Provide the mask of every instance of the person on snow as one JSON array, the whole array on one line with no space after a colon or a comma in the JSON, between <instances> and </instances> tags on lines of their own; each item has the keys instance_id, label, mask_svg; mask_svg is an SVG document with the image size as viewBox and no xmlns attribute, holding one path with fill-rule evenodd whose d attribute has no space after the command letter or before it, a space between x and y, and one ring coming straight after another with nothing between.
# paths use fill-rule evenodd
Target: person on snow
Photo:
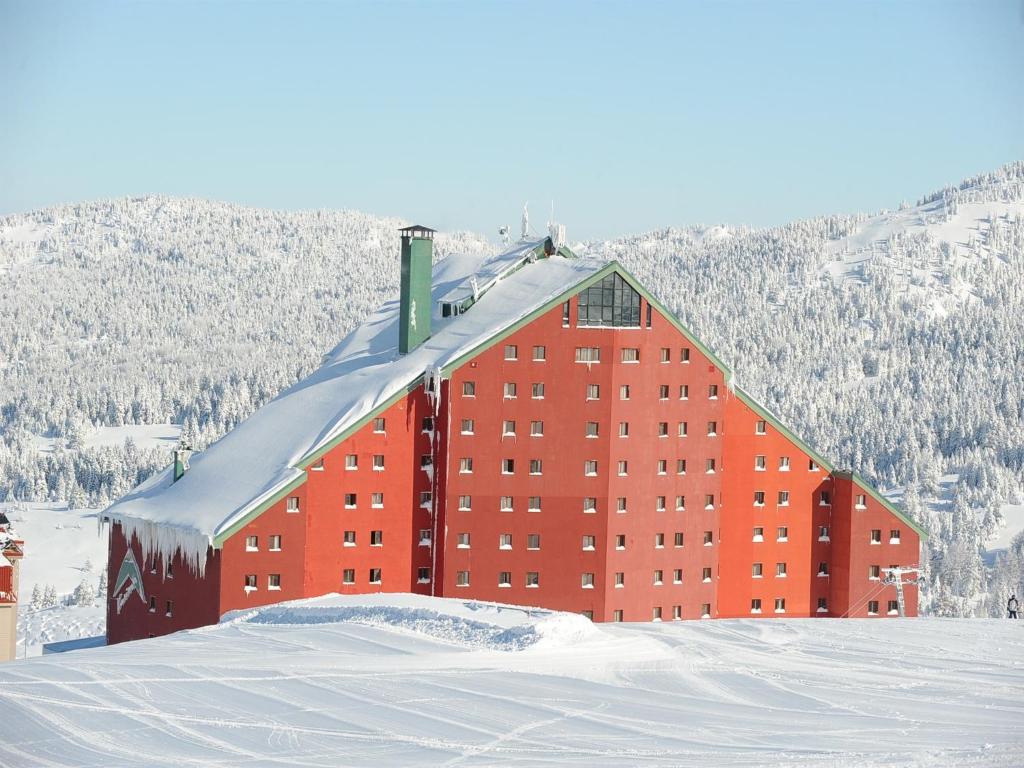
<instances>
[{"instance_id":1,"label":"person on snow","mask_svg":"<svg viewBox=\"0 0 1024 768\"><path fill-rule=\"evenodd\" d=\"M1007 604L1008 618L1013 619L1018 619L1017 615L1019 607L1017 598L1015 594L1012 594L1009 599Z\"/></svg>"}]
</instances>

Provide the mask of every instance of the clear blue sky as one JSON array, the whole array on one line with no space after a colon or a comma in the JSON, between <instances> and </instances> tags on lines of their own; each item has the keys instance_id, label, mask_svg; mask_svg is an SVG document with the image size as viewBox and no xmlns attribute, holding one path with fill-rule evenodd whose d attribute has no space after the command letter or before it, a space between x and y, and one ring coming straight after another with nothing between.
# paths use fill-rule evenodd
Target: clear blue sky
<instances>
[{"instance_id":1,"label":"clear blue sky","mask_svg":"<svg viewBox=\"0 0 1024 768\"><path fill-rule=\"evenodd\" d=\"M491 235L500 222L516 225L523 200L530 200L535 224L543 225L552 198L572 240L692 223L772 224L816 214L886 208L961 178L1024 157L1024 5L1021 0L958 2L637 2L65 3L0 1L0 214L67 202L150 193L204 197L273 208L347 208L402 216L437 228L470 228Z\"/></svg>"}]
</instances>

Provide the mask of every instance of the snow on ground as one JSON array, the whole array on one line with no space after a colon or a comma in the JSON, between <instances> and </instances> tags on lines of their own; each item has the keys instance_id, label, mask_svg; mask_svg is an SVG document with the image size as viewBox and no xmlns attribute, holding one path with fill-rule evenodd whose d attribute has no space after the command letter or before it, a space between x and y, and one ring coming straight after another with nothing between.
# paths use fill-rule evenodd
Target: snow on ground
<instances>
[{"instance_id":1,"label":"snow on ground","mask_svg":"<svg viewBox=\"0 0 1024 768\"><path fill-rule=\"evenodd\" d=\"M1024 629L1007 620L754 620L592 625L580 616L405 595L322 598L232 614L220 626L112 647L81 650L0 666L0 711L4 712L5 737L0 743L0 764L194 766L227 764L330 766L428 765L749 766L1020 766L1024 700Z\"/></svg>"},{"instance_id":2,"label":"snow on ground","mask_svg":"<svg viewBox=\"0 0 1024 768\"><path fill-rule=\"evenodd\" d=\"M126 439L131 438L139 449L166 448L169 453L178 443L182 429L181 424L153 424L146 425L100 426L90 431L83 441L84 448L115 447L123 445ZM64 445L64 438L36 436L35 443L39 453L52 453L59 444Z\"/></svg>"},{"instance_id":3,"label":"snow on ground","mask_svg":"<svg viewBox=\"0 0 1024 768\"><path fill-rule=\"evenodd\" d=\"M18 621L19 639L17 649L18 658L42 656L44 644L89 638L105 637L106 629L105 600L97 598L92 605L82 606L73 605L69 606L61 605L31 611L27 606L20 606Z\"/></svg>"}]
</instances>

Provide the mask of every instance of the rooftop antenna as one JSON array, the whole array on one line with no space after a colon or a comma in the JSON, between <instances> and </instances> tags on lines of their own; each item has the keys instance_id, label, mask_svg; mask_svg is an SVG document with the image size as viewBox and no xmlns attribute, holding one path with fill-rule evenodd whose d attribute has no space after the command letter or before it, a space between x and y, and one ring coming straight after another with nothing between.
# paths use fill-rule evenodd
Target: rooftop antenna
<instances>
[{"instance_id":1,"label":"rooftop antenna","mask_svg":"<svg viewBox=\"0 0 1024 768\"><path fill-rule=\"evenodd\" d=\"M502 244L507 245L511 243L510 227L507 225L501 225L498 229L498 233L501 239Z\"/></svg>"},{"instance_id":2,"label":"rooftop antenna","mask_svg":"<svg viewBox=\"0 0 1024 768\"><path fill-rule=\"evenodd\" d=\"M524 241L528 240L529 234L529 224L528 201L524 204L521 225L521 240Z\"/></svg>"},{"instance_id":3,"label":"rooftop antenna","mask_svg":"<svg viewBox=\"0 0 1024 768\"><path fill-rule=\"evenodd\" d=\"M551 214L548 223L548 230L551 241L556 249L563 247L566 243L565 226L561 224L556 223L554 215L554 202L552 199L551 206Z\"/></svg>"}]
</instances>

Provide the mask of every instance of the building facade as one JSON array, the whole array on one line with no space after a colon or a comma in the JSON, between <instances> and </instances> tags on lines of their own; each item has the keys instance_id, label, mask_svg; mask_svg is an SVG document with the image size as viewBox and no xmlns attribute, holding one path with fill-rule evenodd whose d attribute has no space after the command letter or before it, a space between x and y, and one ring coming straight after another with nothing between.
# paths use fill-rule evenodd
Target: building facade
<instances>
[{"instance_id":1,"label":"building facade","mask_svg":"<svg viewBox=\"0 0 1024 768\"><path fill-rule=\"evenodd\" d=\"M406 592L528 605L583 613L598 622L716 618L889 616L898 614L896 587L885 580L885 568L918 563L921 531L861 478L834 467L731 382L731 372L619 264L580 260L548 239L462 270L467 291L449 287L458 280L430 279L430 229L403 230L402 310L386 309L383 317L398 320L381 333L399 348L383 369L405 384L387 398L367 396L303 448L276 489L207 531L190 557L163 533L192 525L185 502L179 522L172 497L199 473L199 460L179 481L163 480L107 513L110 529L108 641L119 642L214 623L227 611L326 593ZM373 349L378 337L363 339L355 333L351 358L339 358L338 386L349 392L360 369L358 345ZM217 475L206 468L189 493L217 494ZM906 615L916 615L916 586L905 586ZM280 398L308 397L301 383ZM208 449L229 456L228 438ZM420 301L434 308L426 320Z\"/></svg>"},{"instance_id":2,"label":"building facade","mask_svg":"<svg viewBox=\"0 0 1024 768\"><path fill-rule=\"evenodd\" d=\"M0 512L0 662L14 659L16 654L18 611L19 577L20 561L24 553L24 541L17 537L4 513Z\"/></svg>"}]
</instances>

